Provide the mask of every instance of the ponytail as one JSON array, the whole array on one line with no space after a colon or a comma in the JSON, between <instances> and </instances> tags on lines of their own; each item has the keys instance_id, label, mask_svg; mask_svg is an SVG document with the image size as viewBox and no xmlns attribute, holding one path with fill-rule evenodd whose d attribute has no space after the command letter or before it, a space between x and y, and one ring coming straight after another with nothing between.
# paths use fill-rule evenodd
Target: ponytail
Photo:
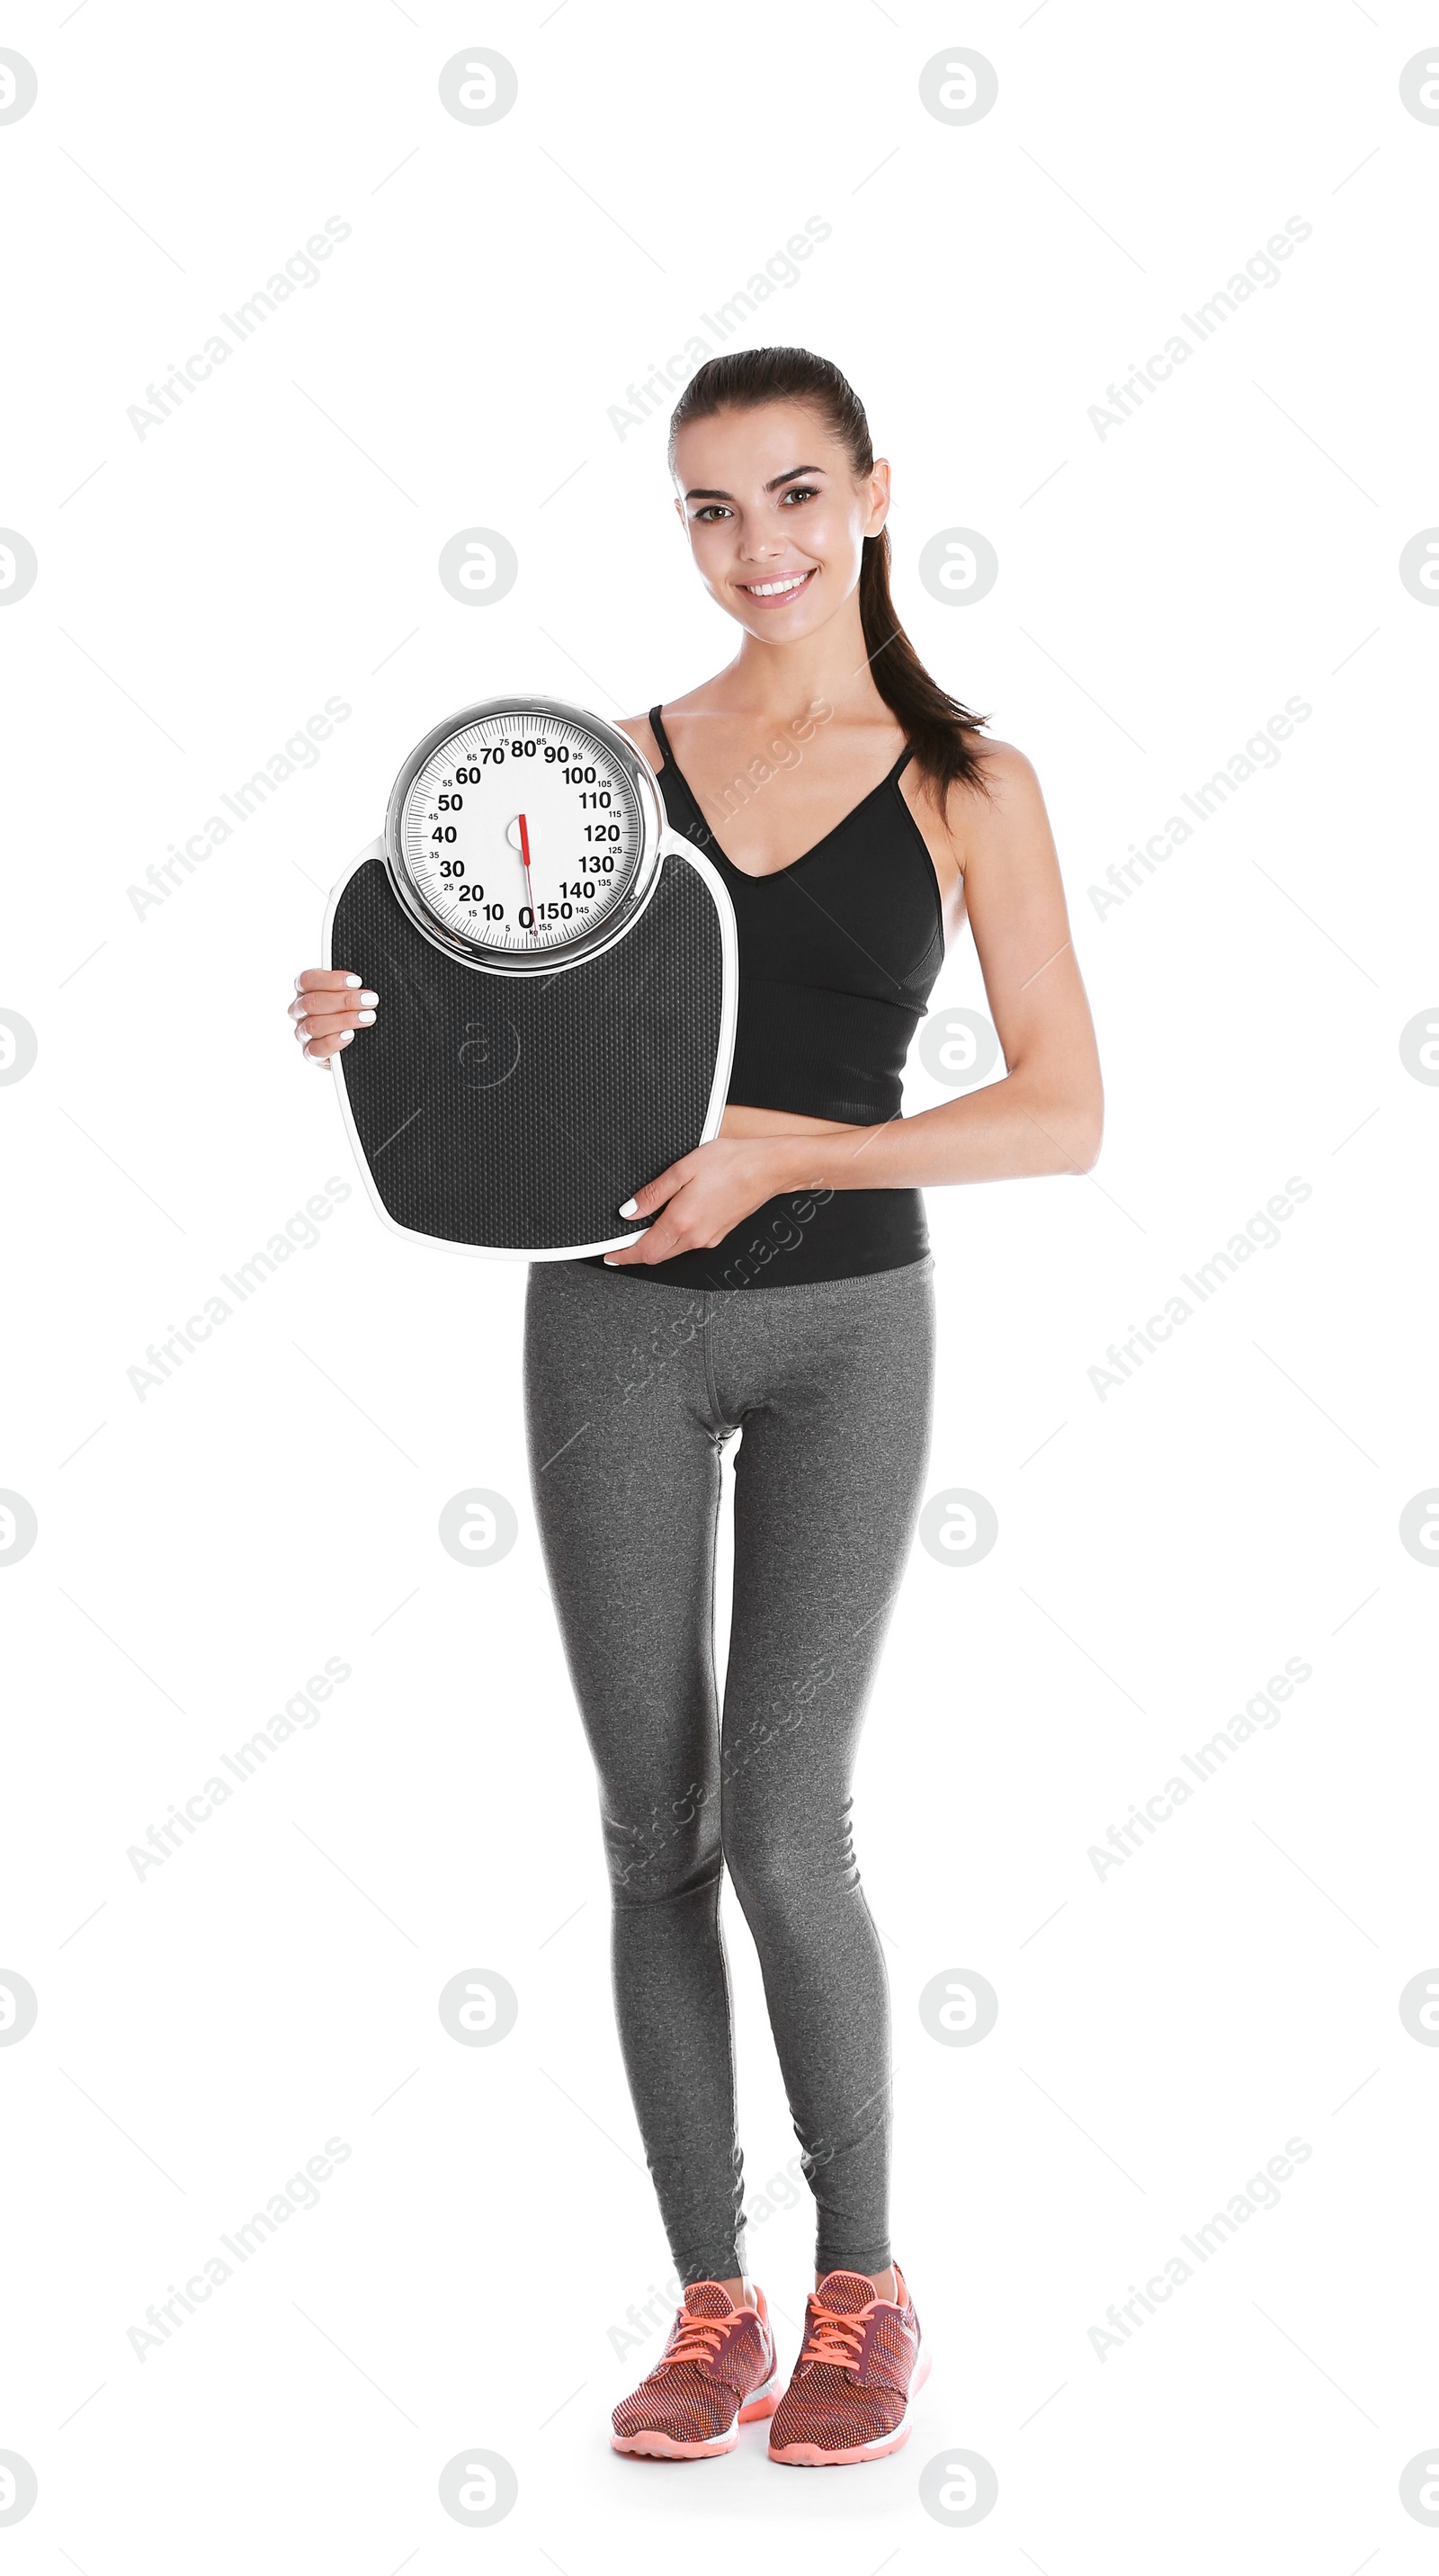
<instances>
[{"instance_id":1,"label":"ponytail","mask_svg":"<svg viewBox=\"0 0 1439 2576\"><path fill-rule=\"evenodd\" d=\"M973 714L941 688L921 662L894 609L889 582L891 547L887 528L864 542L858 595L862 629L872 675L881 696L900 721L920 767L933 782L937 801L943 811L949 787L957 782L989 793L981 752L966 739L965 729L979 730L989 719Z\"/></svg>"},{"instance_id":2,"label":"ponytail","mask_svg":"<svg viewBox=\"0 0 1439 2576\"><path fill-rule=\"evenodd\" d=\"M988 794L982 747L968 738L988 723L943 690L922 664L895 611L890 588L891 545L887 529L864 540L857 602L869 667L879 695L895 715L942 812L950 786L960 784ZM864 407L837 366L802 349L778 347L734 352L706 361L687 385L671 417L669 445L671 467L680 430L690 422L729 408L755 408L777 400L809 403L847 450L856 477L873 470L873 447Z\"/></svg>"}]
</instances>

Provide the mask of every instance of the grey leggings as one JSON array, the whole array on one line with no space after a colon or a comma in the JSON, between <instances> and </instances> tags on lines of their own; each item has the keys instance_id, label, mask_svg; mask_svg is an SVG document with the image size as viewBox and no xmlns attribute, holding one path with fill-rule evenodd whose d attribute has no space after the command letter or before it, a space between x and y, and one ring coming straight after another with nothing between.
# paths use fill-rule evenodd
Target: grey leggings
<instances>
[{"instance_id":1,"label":"grey leggings","mask_svg":"<svg viewBox=\"0 0 1439 2576\"><path fill-rule=\"evenodd\" d=\"M570 1262L531 1266L526 1313L526 1401L532 1492L571 1676L598 1777L613 1904L613 1985L626 2072L675 2265L683 2282L741 2273L742 2201L728 1979L718 1910L726 1864L756 1945L789 2106L818 2211L818 2267L882 2271L888 2264L889 2033L887 1975L850 1843L850 1774L864 1707L913 1531L928 1448L933 1348L932 1257L900 1269L828 1282L713 1294ZM722 1726L714 1666L714 1569L723 1445L737 1429L733 1598Z\"/></svg>"}]
</instances>

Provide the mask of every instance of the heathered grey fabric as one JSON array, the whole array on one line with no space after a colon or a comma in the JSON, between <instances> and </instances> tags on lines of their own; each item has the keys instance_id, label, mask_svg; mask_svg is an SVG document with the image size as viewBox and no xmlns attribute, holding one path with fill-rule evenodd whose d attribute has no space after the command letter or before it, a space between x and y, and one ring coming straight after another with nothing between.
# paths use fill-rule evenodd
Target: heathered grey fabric
<instances>
[{"instance_id":1,"label":"heathered grey fabric","mask_svg":"<svg viewBox=\"0 0 1439 2576\"><path fill-rule=\"evenodd\" d=\"M915 1525L928 1449L933 1358L933 1258L915 1264L867 1276L717 1295L571 1263L533 1264L528 1279L525 1372L532 1492L569 1668L597 1773L612 1891L614 1992L624 2063L675 2264L683 2281L740 2273L742 2191L727 1973L718 1915L721 1872L726 1865L757 1947L778 2055L818 2214L817 2266L879 2272L888 2265L889 2038L887 1976L850 1842L850 1773L867 1696ZM734 1599L722 1723L713 1660L714 1568L723 1445L737 1430Z\"/></svg>"}]
</instances>

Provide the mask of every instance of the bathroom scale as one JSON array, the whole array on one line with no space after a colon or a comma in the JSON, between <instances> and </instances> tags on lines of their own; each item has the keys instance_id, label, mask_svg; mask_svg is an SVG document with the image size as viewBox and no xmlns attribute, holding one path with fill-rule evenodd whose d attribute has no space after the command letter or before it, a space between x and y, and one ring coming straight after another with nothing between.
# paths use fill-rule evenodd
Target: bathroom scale
<instances>
[{"instance_id":1,"label":"bathroom scale","mask_svg":"<svg viewBox=\"0 0 1439 2576\"><path fill-rule=\"evenodd\" d=\"M380 996L375 1022L332 1059L344 1121L376 1211L395 1231L464 1252L529 1260L570 1259L623 1247L647 1228L619 1217L620 1204L674 1161L718 1133L732 1062L738 977L735 923L729 895L714 865L669 826L654 771L624 734L584 708L539 697L517 695L467 707L436 725L403 762L389 800L384 834L361 851L329 897L323 962L359 974Z\"/></svg>"}]
</instances>

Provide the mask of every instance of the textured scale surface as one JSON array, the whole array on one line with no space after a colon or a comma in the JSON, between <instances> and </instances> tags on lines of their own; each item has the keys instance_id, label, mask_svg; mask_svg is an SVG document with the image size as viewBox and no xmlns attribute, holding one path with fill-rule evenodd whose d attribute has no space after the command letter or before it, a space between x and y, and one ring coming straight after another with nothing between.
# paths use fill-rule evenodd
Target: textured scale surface
<instances>
[{"instance_id":1,"label":"textured scale surface","mask_svg":"<svg viewBox=\"0 0 1439 2576\"><path fill-rule=\"evenodd\" d=\"M384 1209L398 1224L452 1243L513 1252L561 1251L610 1241L626 1232L619 1203L700 1141L720 1047L725 992L721 930L708 885L683 855L664 858L656 891L636 924L600 957L550 974L502 976L478 972L435 948L409 921L378 858L358 867L336 905L330 954L382 995L376 1023L338 1059L355 1126Z\"/></svg>"}]
</instances>

